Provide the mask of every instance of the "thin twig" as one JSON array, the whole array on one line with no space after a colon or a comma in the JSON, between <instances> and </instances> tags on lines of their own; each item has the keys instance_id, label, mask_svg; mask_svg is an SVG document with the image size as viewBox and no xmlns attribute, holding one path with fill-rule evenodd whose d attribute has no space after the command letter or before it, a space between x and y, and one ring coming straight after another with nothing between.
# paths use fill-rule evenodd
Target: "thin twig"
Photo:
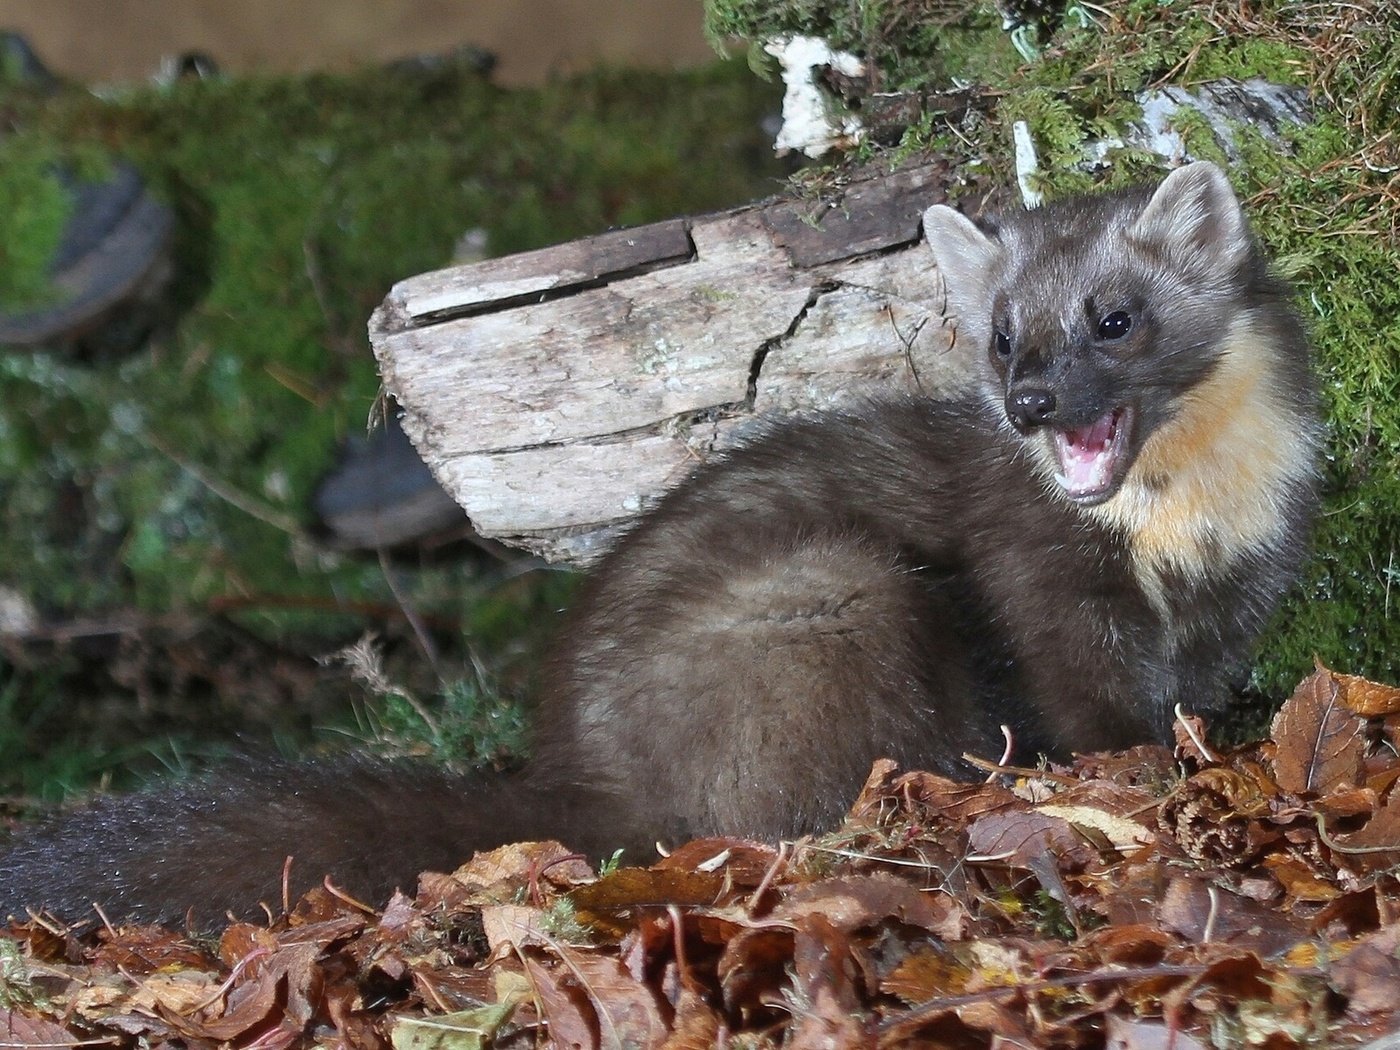
<instances>
[{"instance_id":1,"label":"thin twig","mask_svg":"<svg viewBox=\"0 0 1400 1050\"><path fill-rule=\"evenodd\" d=\"M307 539L305 531L297 520L242 492L215 477L203 468L177 453L152 433L147 432L144 437L147 443L216 496L249 516L298 539Z\"/></svg>"}]
</instances>

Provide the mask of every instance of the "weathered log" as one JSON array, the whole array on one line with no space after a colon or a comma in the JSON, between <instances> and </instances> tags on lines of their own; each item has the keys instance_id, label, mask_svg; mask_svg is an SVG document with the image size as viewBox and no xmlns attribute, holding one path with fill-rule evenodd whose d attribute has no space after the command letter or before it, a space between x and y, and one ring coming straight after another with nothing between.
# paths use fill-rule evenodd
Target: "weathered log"
<instances>
[{"instance_id":1,"label":"weathered log","mask_svg":"<svg viewBox=\"0 0 1400 1050\"><path fill-rule=\"evenodd\" d=\"M779 201L607 234L559 246L410 278L396 285L371 322L371 338L388 392L404 407L403 427L449 493L463 505L479 532L556 559L585 563L600 554L615 533L698 461L733 442L757 417L837 406L875 388L947 392L968 382L969 349L956 343L940 305L941 286L919 228L923 209L946 198L947 168L937 162L850 182L835 199Z\"/></svg>"}]
</instances>

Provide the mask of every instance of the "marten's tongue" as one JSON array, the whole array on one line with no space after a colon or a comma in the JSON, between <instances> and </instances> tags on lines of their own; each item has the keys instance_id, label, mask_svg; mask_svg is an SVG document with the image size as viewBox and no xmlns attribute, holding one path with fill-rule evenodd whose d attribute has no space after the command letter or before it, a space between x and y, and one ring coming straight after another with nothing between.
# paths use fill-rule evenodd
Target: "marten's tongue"
<instances>
[{"instance_id":1,"label":"marten's tongue","mask_svg":"<svg viewBox=\"0 0 1400 1050\"><path fill-rule=\"evenodd\" d=\"M1088 426L1053 430L1054 442L1060 467L1057 480L1072 499L1086 499L1100 495L1112 485L1115 477L1115 466L1125 443L1124 408L1118 408L1107 413Z\"/></svg>"}]
</instances>

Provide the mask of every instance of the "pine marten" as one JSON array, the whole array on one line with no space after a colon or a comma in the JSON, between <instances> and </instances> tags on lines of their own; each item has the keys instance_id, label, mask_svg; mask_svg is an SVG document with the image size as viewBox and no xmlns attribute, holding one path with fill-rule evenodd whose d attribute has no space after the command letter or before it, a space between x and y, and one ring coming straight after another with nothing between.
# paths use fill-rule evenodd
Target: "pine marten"
<instances>
[{"instance_id":1,"label":"pine marten","mask_svg":"<svg viewBox=\"0 0 1400 1050\"><path fill-rule=\"evenodd\" d=\"M955 775L965 773L962 754L1000 755L1003 723L1011 728L1020 761L1167 739L1173 707L1218 703L1301 560L1317 498L1318 413L1307 342L1284 285L1272 277L1224 174L1197 162L1150 188L1076 198L973 222L946 205L929 208L923 223L961 339L984 351L979 393L955 401L885 395L854 409L774 422L731 453L707 463L661 501L590 575L547 664L530 767L517 777L466 776L362 760L303 765L246 763L209 779L106 800L17 837L0 859L0 909L49 908L70 919L98 901L112 918L209 920L277 898L287 855L296 887L330 877L370 898L508 840L554 836L595 854L712 832L778 838L834 826L876 757Z\"/></svg>"}]
</instances>

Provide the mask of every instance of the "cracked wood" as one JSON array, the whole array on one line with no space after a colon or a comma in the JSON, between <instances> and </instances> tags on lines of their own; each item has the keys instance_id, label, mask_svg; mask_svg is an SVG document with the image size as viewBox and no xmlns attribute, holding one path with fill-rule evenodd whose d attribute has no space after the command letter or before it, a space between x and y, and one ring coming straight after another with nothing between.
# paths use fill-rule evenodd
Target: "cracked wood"
<instances>
[{"instance_id":1,"label":"cracked wood","mask_svg":"<svg viewBox=\"0 0 1400 1050\"><path fill-rule=\"evenodd\" d=\"M556 559L587 563L603 551L614 534L704 457L731 444L759 417L838 406L875 388L946 392L965 384L970 369L966 348L953 344L931 255L919 238L921 210L945 197L946 169L937 162L855 181L819 201L789 199L601 235L550 248L414 277L397 284L371 322L370 334L387 390L402 405L404 429L448 492L464 506L479 532Z\"/></svg>"}]
</instances>

